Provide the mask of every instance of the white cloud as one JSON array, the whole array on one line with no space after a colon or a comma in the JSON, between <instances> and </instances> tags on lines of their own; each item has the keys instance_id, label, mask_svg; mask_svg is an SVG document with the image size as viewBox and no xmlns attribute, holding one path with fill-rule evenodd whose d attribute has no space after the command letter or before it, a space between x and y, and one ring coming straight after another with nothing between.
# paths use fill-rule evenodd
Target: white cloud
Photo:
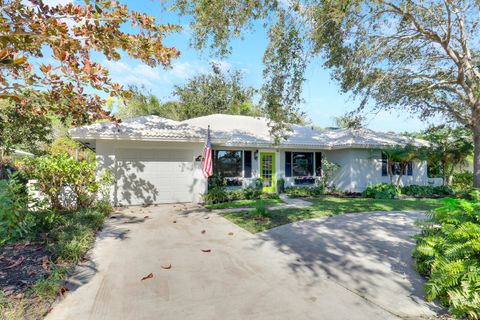
<instances>
[{"instance_id":1,"label":"white cloud","mask_svg":"<svg viewBox=\"0 0 480 320\"><path fill-rule=\"evenodd\" d=\"M147 87L153 88L156 86L169 86L183 82L192 77L200 73L204 73L208 71L204 64L198 62L192 63L187 61L185 62L181 62L173 61L171 67L167 69L160 67L152 68L142 63L136 64L130 64L120 61L105 61L104 64L109 70L113 80L124 85L143 85Z\"/></svg>"},{"instance_id":2,"label":"white cloud","mask_svg":"<svg viewBox=\"0 0 480 320\"><path fill-rule=\"evenodd\" d=\"M73 2L73 0L44 0L43 2L48 5L50 6L65 5Z\"/></svg>"}]
</instances>

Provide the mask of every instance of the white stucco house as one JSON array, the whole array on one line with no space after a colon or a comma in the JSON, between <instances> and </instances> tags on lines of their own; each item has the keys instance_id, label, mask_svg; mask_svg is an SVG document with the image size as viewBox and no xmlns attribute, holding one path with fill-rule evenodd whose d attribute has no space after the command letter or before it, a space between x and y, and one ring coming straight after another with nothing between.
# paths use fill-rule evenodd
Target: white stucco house
<instances>
[{"instance_id":1,"label":"white stucco house","mask_svg":"<svg viewBox=\"0 0 480 320\"><path fill-rule=\"evenodd\" d=\"M313 183L316 177L322 174L322 160L327 159L340 165L333 182L339 189L354 192L361 192L370 184L390 181L381 152L376 155L372 151L384 147L409 143L420 146L428 142L395 134L377 132L366 129L349 129L321 130L306 126L293 125L289 139L276 146L270 136L267 118L215 114L179 122L155 116L147 116L129 119L118 124L106 122L72 129L70 133L72 137L95 150L100 167L112 170L116 177L116 183L112 189L112 196L116 205L130 205L151 203L198 202L207 190L207 182L201 172L201 161L208 126L210 126L214 161L214 172L228 178L232 186L246 186L254 184L256 178L263 178L265 191L275 191L277 179L284 178L286 186L305 185ZM402 179L403 185L412 184L426 185L439 183L434 179L428 178L426 161L412 161Z\"/></svg>"}]
</instances>

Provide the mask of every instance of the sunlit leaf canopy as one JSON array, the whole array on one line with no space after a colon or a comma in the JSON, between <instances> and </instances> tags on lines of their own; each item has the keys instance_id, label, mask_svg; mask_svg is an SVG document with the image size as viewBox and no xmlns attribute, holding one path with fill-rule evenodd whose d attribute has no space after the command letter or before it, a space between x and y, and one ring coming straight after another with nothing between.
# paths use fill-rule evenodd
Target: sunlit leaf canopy
<instances>
[{"instance_id":1,"label":"sunlit leaf canopy","mask_svg":"<svg viewBox=\"0 0 480 320\"><path fill-rule=\"evenodd\" d=\"M19 112L32 112L41 116L53 113L61 119L66 119L75 124L86 123L111 117L105 109L105 95L123 97L129 94L121 85L112 81L106 68L97 61L100 56L108 60L119 60L124 54L141 61L151 67L159 65L168 67L173 59L179 56L177 48L164 46L164 39L170 34L179 30L179 26L158 23L155 18L144 13L129 10L127 6L115 1L86 1L54 6L48 6L40 0L0 0L1 11L0 16L0 98L13 101ZM45 102L39 106L32 104L32 95ZM24 94L27 89L29 94Z\"/></svg>"},{"instance_id":2,"label":"sunlit leaf canopy","mask_svg":"<svg viewBox=\"0 0 480 320\"><path fill-rule=\"evenodd\" d=\"M270 44L264 54L265 74L264 96L268 113L272 119L281 122L288 121L289 112L299 105L305 67L315 57L320 56L324 66L331 69L333 78L340 83L342 91L354 93L359 99L359 109L364 108L367 104L379 109L402 108L425 117L440 114L463 125L471 128L480 122L479 118L471 116L476 107L480 106L479 87L480 80L479 61L479 30L480 4L476 1L442 1L376 0L366 1L344 0L292 0L288 1L260 0L231 1L227 0L210 1L206 0L172 0L172 8L181 14L193 17L191 26L193 37L192 44L197 48L210 47L216 49L219 55L227 55L231 49L230 41L257 27L261 21L268 31ZM286 127L279 124L273 131L282 130Z\"/></svg>"}]
</instances>

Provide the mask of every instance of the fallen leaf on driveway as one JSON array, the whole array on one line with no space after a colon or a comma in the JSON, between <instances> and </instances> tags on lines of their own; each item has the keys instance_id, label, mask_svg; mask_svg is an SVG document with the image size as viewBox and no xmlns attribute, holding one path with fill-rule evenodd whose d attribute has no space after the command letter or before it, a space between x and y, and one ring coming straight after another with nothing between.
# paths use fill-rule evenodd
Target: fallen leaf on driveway
<instances>
[{"instance_id":1,"label":"fallen leaf on driveway","mask_svg":"<svg viewBox=\"0 0 480 320\"><path fill-rule=\"evenodd\" d=\"M14 268L18 266L23 262L25 258L24 256L20 256L13 264L4 268L5 269L9 269Z\"/></svg>"},{"instance_id":2,"label":"fallen leaf on driveway","mask_svg":"<svg viewBox=\"0 0 480 320\"><path fill-rule=\"evenodd\" d=\"M153 273L148 274L147 276L145 276L141 279L142 281L148 279L153 278Z\"/></svg>"},{"instance_id":3,"label":"fallen leaf on driveway","mask_svg":"<svg viewBox=\"0 0 480 320\"><path fill-rule=\"evenodd\" d=\"M144 219L148 219L149 217L147 214L144 218Z\"/></svg>"},{"instance_id":4,"label":"fallen leaf on driveway","mask_svg":"<svg viewBox=\"0 0 480 320\"><path fill-rule=\"evenodd\" d=\"M173 223L177 223L177 221L175 220L173 220Z\"/></svg>"},{"instance_id":5,"label":"fallen leaf on driveway","mask_svg":"<svg viewBox=\"0 0 480 320\"><path fill-rule=\"evenodd\" d=\"M172 268L171 264L164 266L162 265L161 267L164 269L171 269Z\"/></svg>"},{"instance_id":6,"label":"fallen leaf on driveway","mask_svg":"<svg viewBox=\"0 0 480 320\"><path fill-rule=\"evenodd\" d=\"M235 234L233 232L229 232L228 235L233 236Z\"/></svg>"},{"instance_id":7,"label":"fallen leaf on driveway","mask_svg":"<svg viewBox=\"0 0 480 320\"><path fill-rule=\"evenodd\" d=\"M206 230L202 230L201 233L204 234L206 233Z\"/></svg>"},{"instance_id":8,"label":"fallen leaf on driveway","mask_svg":"<svg viewBox=\"0 0 480 320\"><path fill-rule=\"evenodd\" d=\"M211 252L211 249L203 249L200 251L207 253Z\"/></svg>"},{"instance_id":9,"label":"fallen leaf on driveway","mask_svg":"<svg viewBox=\"0 0 480 320\"><path fill-rule=\"evenodd\" d=\"M209 216L205 216L207 217L204 217L204 219L209 219Z\"/></svg>"},{"instance_id":10,"label":"fallen leaf on driveway","mask_svg":"<svg viewBox=\"0 0 480 320\"><path fill-rule=\"evenodd\" d=\"M65 286L62 285L59 289L59 292L62 297L65 293L66 292L70 290Z\"/></svg>"}]
</instances>

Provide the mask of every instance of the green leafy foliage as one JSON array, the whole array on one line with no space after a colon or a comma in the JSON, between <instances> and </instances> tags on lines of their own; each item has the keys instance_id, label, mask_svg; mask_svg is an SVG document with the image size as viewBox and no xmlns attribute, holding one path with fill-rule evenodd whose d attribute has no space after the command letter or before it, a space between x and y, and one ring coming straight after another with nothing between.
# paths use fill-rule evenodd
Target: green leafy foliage
<instances>
[{"instance_id":1,"label":"green leafy foliage","mask_svg":"<svg viewBox=\"0 0 480 320\"><path fill-rule=\"evenodd\" d=\"M453 128L443 125L428 128L419 136L431 142L432 146L429 150L427 161L429 168L429 174L434 176L437 175L443 178L444 184L451 185L454 172L460 165L465 165L469 156L473 153L473 142L471 130L460 127Z\"/></svg>"},{"instance_id":2,"label":"green leafy foliage","mask_svg":"<svg viewBox=\"0 0 480 320\"><path fill-rule=\"evenodd\" d=\"M324 188L320 186L313 186L311 187L304 186L300 187L289 187L285 189L285 192L288 196L293 198L310 197L320 196L320 195L324 194Z\"/></svg>"},{"instance_id":3,"label":"green leafy foliage","mask_svg":"<svg viewBox=\"0 0 480 320\"><path fill-rule=\"evenodd\" d=\"M338 170L340 169L340 165L336 163L332 162L325 158L323 159L322 160L322 173L319 179L320 184L323 188L328 189L335 189L335 187L333 184L333 178Z\"/></svg>"},{"instance_id":4,"label":"green leafy foliage","mask_svg":"<svg viewBox=\"0 0 480 320\"><path fill-rule=\"evenodd\" d=\"M413 252L416 267L419 272L429 277L425 287L425 292L427 299L432 300L438 298L442 304L448 306L451 313L460 317L468 317L474 319L480 318L480 194L477 190L472 196L472 200L445 198L443 206L429 213L429 219L421 222L422 230L416 239L416 246Z\"/></svg>"},{"instance_id":5,"label":"green leafy foliage","mask_svg":"<svg viewBox=\"0 0 480 320\"><path fill-rule=\"evenodd\" d=\"M243 188L235 189L226 189L222 186L216 185L216 182L212 182L213 187L209 188L208 193L203 195L203 200L208 203L212 204L220 203L228 201L247 200L266 199L279 199L279 195L275 193L262 193L262 191L257 188L251 187L251 186ZM222 184L222 182L219 183Z\"/></svg>"},{"instance_id":6,"label":"green leafy foliage","mask_svg":"<svg viewBox=\"0 0 480 320\"><path fill-rule=\"evenodd\" d=\"M37 180L39 190L48 197L50 204L53 209L63 209L68 204L62 203L61 198L62 193L66 191L65 186L69 186L76 198L76 207L86 207L91 205L99 188L99 184L96 178L96 162L78 161L64 154L57 155L38 157L26 160L26 168L28 175L32 178Z\"/></svg>"},{"instance_id":7,"label":"green leafy foliage","mask_svg":"<svg viewBox=\"0 0 480 320\"><path fill-rule=\"evenodd\" d=\"M453 174L453 178L452 187L456 192L461 193L469 192L473 187L473 173L469 171L461 171L463 172L458 172Z\"/></svg>"},{"instance_id":8,"label":"green leafy foliage","mask_svg":"<svg viewBox=\"0 0 480 320\"><path fill-rule=\"evenodd\" d=\"M263 217L268 217L268 211L266 207L265 201L261 199L260 199L256 201L255 206L255 214L259 215Z\"/></svg>"},{"instance_id":9,"label":"green leafy foliage","mask_svg":"<svg viewBox=\"0 0 480 320\"><path fill-rule=\"evenodd\" d=\"M208 192L202 195L203 199L206 203L218 203L223 202L228 200L227 194L224 188L219 186L216 186L209 188Z\"/></svg>"},{"instance_id":10,"label":"green leafy foliage","mask_svg":"<svg viewBox=\"0 0 480 320\"><path fill-rule=\"evenodd\" d=\"M409 185L401 188L401 193L405 195L414 196L438 196L453 195L454 193L452 189L448 186L432 186L426 185L428 186L418 185Z\"/></svg>"},{"instance_id":11,"label":"green leafy foliage","mask_svg":"<svg viewBox=\"0 0 480 320\"><path fill-rule=\"evenodd\" d=\"M400 188L399 188L393 184L385 183L379 183L381 184L376 184L370 185L364 190L363 195L368 198L383 199L393 199L397 198L400 193Z\"/></svg>"},{"instance_id":12,"label":"green leafy foliage","mask_svg":"<svg viewBox=\"0 0 480 320\"><path fill-rule=\"evenodd\" d=\"M0 180L0 244L6 242L21 238L29 232L35 223L27 209L29 201L27 193L24 186L19 182L17 176L15 175L7 179Z\"/></svg>"},{"instance_id":13,"label":"green leafy foliage","mask_svg":"<svg viewBox=\"0 0 480 320\"><path fill-rule=\"evenodd\" d=\"M89 162L94 162L96 158L95 153L91 150L82 146L80 143L67 136L63 136L55 139L48 147L48 154L53 155L66 155L72 157L78 156L78 160L85 160Z\"/></svg>"}]
</instances>

